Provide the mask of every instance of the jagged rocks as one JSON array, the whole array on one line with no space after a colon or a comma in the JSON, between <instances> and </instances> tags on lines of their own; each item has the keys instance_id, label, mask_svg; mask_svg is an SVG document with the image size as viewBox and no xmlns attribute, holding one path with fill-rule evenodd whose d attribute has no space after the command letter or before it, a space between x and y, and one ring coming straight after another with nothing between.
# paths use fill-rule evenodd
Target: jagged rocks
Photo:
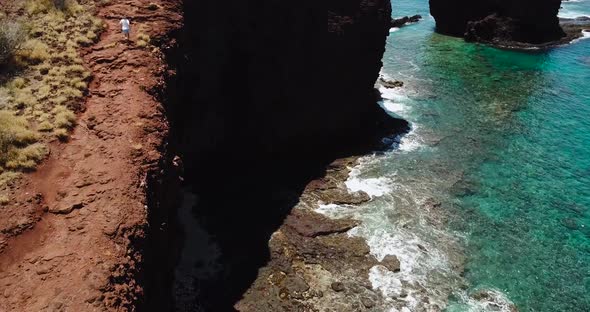
<instances>
[{"instance_id":1,"label":"jagged rocks","mask_svg":"<svg viewBox=\"0 0 590 312\"><path fill-rule=\"evenodd\" d=\"M421 20L423 16L419 15L414 15L412 16L405 16L401 18L396 19L392 19L391 23L391 27L398 27L396 28L402 27L409 23L415 23Z\"/></svg>"},{"instance_id":2,"label":"jagged rocks","mask_svg":"<svg viewBox=\"0 0 590 312\"><path fill-rule=\"evenodd\" d=\"M297 209L292 212L287 218L284 225L289 227L296 231L299 234L306 237L314 237L338 233L343 233L353 228L358 225L358 221L346 219L337 220L328 218L324 216L307 210Z\"/></svg>"},{"instance_id":3,"label":"jagged rocks","mask_svg":"<svg viewBox=\"0 0 590 312\"><path fill-rule=\"evenodd\" d=\"M336 194L335 189L340 189L350 170L349 166L354 165L354 158L344 159L330 165L326 176L310 183L301 197L301 201L292 211L280 229L274 233L269 244L271 259L267 266L260 270L256 280L235 308L240 311L280 311L285 310L322 311L329 308L335 311L366 311L382 303L383 298L370 287L369 270L380 263L370 253L369 247L361 237L350 237L346 232L358 225L358 221L347 219L330 219L313 211L310 207L318 207L319 198L326 198L322 193ZM384 261L392 270L396 270L395 259L390 257ZM342 201L336 195L333 200Z\"/></svg>"},{"instance_id":4,"label":"jagged rocks","mask_svg":"<svg viewBox=\"0 0 590 312\"><path fill-rule=\"evenodd\" d=\"M404 83L401 81L395 81L387 80L381 77L380 77L378 81L379 83L380 84L386 88L390 89L395 88L399 88L403 87Z\"/></svg>"}]
</instances>

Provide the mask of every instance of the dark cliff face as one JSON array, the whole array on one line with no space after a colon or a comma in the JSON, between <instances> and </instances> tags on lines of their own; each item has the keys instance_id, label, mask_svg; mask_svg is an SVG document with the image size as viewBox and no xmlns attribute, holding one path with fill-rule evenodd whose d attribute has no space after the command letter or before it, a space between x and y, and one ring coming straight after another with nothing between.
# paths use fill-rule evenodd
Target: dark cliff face
<instances>
[{"instance_id":1,"label":"dark cliff face","mask_svg":"<svg viewBox=\"0 0 590 312\"><path fill-rule=\"evenodd\" d=\"M380 68L390 21L391 8L389 0L327 0L327 7L316 1L227 0L185 0L185 31L179 36L180 52L169 59L177 69L176 80L169 85L167 113L170 120L174 143L183 159L187 184L199 200L193 211L198 221L214 240L220 255L219 263L221 268L214 276L196 281L195 302L206 311L229 311L255 279L258 271L269 259L268 243L271 234L277 230L298 200L305 186L336 158L371 151L381 138L408 129L405 121L390 118L377 104L378 94L374 87ZM194 250L198 254L208 250Z\"/></svg>"},{"instance_id":2,"label":"dark cliff face","mask_svg":"<svg viewBox=\"0 0 590 312\"><path fill-rule=\"evenodd\" d=\"M205 161L214 161L232 156L242 160L252 151L274 154L295 153L304 149L319 153L341 147L348 147L366 139L367 134L375 131L377 123L385 120L383 111L375 104L376 96L373 87L379 71L390 20L391 7L389 0L329 0L327 9L312 1L293 2L262 0L258 1L225 1L202 0L185 2L186 25L185 62L179 69L178 105L172 109L171 115L176 129L181 129L186 150L187 168L198 167Z\"/></svg>"},{"instance_id":3,"label":"dark cliff face","mask_svg":"<svg viewBox=\"0 0 590 312\"><path fill-rule=\"evenodd\" d=\"M436 21L437 32L455 36L465 36L467 40L497 43L519 42L537 44L558 40L565 35L559 24L557 16L562 0L484 0L480 1L458 0L430 0L430 10Z\"/></svg>"}]
</instances>

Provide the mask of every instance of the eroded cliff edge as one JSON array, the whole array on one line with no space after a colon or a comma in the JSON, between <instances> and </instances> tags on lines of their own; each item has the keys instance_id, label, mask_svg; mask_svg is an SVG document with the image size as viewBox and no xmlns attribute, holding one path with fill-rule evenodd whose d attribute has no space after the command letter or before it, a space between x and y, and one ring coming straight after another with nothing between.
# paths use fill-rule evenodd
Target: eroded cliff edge
<instances>
[{"instance_id":1,"label":"eroded cliff edge","mask_svg":"<svg viewBox=\"0 0 590 312\"><path fill-rule=\"evenodd\" d=\"M430 0L430 8L432 16L436 19L436 30L441 33L456 36L464 37L468 40L495 44L503 46L525 45L537 45L552 42L560 42L567 35L560 26L557 15L561 4L561 0L546 0L542 1L526 0L491 0L479 1L457 0L448 1L440 0Z\"/></svg>"},{"instance_id":2,"label":"eroded cliff edge","mask_svg":"<svg viewBox=\"0 0 590 312\"><path fill-rule=\"evenodd\" d=\"M168 244L158 242L166 239L166 211L174 206L176 181L169 141L169 124L166 118L163 97L167 78L174 75L173 69L166 65L165 56L175 45L171 34L182 27L181 2L174 0L130 0L115 2L101 2L94 13L105 22L105 30L96 44L78 51L83 57L83 66L92 72L93 78L82 110L77 116L77 125L68 142L51 142L51 154L38 169L14 182L10 204L0 207L0 311L133 311L146 309L145 296L161 290L150 287L156 279L147 272L155 271L157 248ZM123 39L118 22L123 11L133 22L134 30L129 41ZM151 43L136 44L139 33L151 37Z\"/></svg>"}]
</instances>

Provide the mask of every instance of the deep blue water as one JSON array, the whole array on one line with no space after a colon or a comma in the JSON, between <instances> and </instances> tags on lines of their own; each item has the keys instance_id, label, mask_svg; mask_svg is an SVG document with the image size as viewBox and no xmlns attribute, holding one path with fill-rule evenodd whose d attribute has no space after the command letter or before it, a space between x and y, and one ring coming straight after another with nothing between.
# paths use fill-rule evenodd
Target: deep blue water
<instances>
[{"instance_id":1,"label":"deep blue water","mask_svg":"<svg viewBox=\"0 0 590 312\"><path fill-rule=\"evenodd\" d=\"M392 253L402 254L402 283L418 283L426 288L441 287L443 293L431 292L429 296L451 294L446 311L494 311L494 306L470 296L479 289L491 290L500 297L496 302L511 302L521 311L590 311L590 39L546 51L520 52L501 50L434 33L434 20L428 15L428 0L395 0L393 4L394 16L421 14L425 20L390 33L382 75L388 78L405 81L404 89L384 91L384 107L412 122L414 131L403 140L400 149L384 155L366 157L350 182L348 187L372 191L375 198L358 217L366 222L356 235L366 236L376 256ZM417 250L400 244L415 239L429 250L429 257L413 258L409 255ZM574 11L590 15L590 0L564 4L568 13ZM420 310L420 296L411 296L416 302L406 303L412 312ZM441 203L440 209L426 209L431 202ZM422 277L411 281L411 273ZM437 224L437 219L446 220L443 225Z\"/></svg>"}]
</instances>

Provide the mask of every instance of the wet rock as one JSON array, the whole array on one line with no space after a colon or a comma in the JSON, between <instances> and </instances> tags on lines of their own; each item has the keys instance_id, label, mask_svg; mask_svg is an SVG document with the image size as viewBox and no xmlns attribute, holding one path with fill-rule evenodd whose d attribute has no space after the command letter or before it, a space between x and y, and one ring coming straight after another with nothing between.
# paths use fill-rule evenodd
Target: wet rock
<instances>
[{"instance_id":1,"label":"wet rock","mask_svg":"<svg viewBox=\"0 0 590 312\"><path fill-rule=\"evenodd\" d=\"M387 269L393 272L400 272L401 268L401 264L399 260L396 256L392 255L388 255L381 261L381 265L385 266Z\"/></svg>"},{"instance_id":2,"label":"wet rock","mask_svg":"<svg viewBox=\"0 0 590 312\"><path fill-rule=\"evenodd\" d=\"M562 224L566 227L571 230L576 230L579 228L576 220L572 218L566 218L562 220Z\"/></svg>"},{"instance_id":3,"label":"wet rock","mask_svg":"<svg viewBox=\"0 0 590 312\"><path fill-rule=\"evenodd\" d=\"M507 311L514 312L518 312L518 310L515 305L515 304L508 300L505 295L500 292L495 290L485 289L481 289L476 291L470 295L471 298L480 302L485 308L490 309L494 311Z\"/></svg>"},{"instance_id":4,"label":"wet rock","mask_svg":"<svg viewBox=\"0 0 590 312\"><path fill-rule=\"evenodd\" d=\"M325 191L319 194L318 199L322 202L327 204L346 205L359 205L366 202L370 201L371 197L367 193L363 192L356 192L350 193L346 190L338 188L333 188Z\"/></svg>"},{"instance_id":5,"label":"wet rock","mask_svg":"<svg viewBox=\"0 0 590 312\"><path fill-rule=\"evenodd\" d=\"M409 23L415 23L422 19L422 16L420 15L415 15L413 16L405 16L401 18L396 19L392 19L391 23L391 27L396 27L398 28L404 26Z\"/></svg>"},{"instance_id":6,"label":"wet rock","mask_svg":"<svg viewBox=\"0 0 590 312\"><path fill-rule=\"evenodd\" d=\"M336 292L339 292L344 291L345 288L343 283L339 282L334 282L331 284L331 288Z\"/></svg>"},{"instance_id":7,"label":"wet rock","mask_svg":"<svg viewBox=\"0 0 590 312\"><path fill-rule=\"evenodd\" d=\"M428 251L426 247L420 244L417 244L418 249L421 249L419 250L426 253L427 251L428 253Z\"/></svg>"},{"instance_id":8,"label":"wet rock","mask_svg":"<svg viewBox=\"0 0 590 312\"><path fill-rule=\"evenodd\" d=\"M451 187L451 190L452 194L458 197L465 197L470 196L475 194L478 187L478 185L473 182L468 181L464 179L462 179L458 181Z\"/></svg>"},{"instance_id":9,"label":"wet rock","mask_svg":"<svg viewBox=\"0 0 590 312\"><path fill-rule=\"evenodd\" d=\"M348 219L334 220L314 212L301 209L294 210L287 218L284 224L292 228L301 235L307 237L314 237L338 233L344 233L358 225L358 221Z\"/></svg>"},{"instance_id":10,"label":"wet rock","mask_svg":"<svg viewBox=\"0 0 590 312\"><path fill-rule=\"evenodd\" d=\"M361 299L360 299L362 303L365 308L369 309L375 306L375 303L373 299L366 297L361 297Z\"/></svg>"},{"instance_id":11,"label":"wet rock","mask_svg":"<svg viewBox=\"0 0 590 312\"><path fill-rule=\"evenodd\" d=\"M401 81L395 81L387 80L381 77L380 79L379 77L379 83L386 88L398 88L403 87L404 83Z\"/></svg>"},{"instance_id":12,"label":"wet rock","mask_svg":"<svg viewBox=\"0 0 590 312\"><path fill-rule=\"evenodd\" d=\"M310 289L310 287L306 281L302 278L298 276L289 276L285 279L284 283L285 287L289 290L290 293L302 293Z\"/></svg>"}]
</instances>

